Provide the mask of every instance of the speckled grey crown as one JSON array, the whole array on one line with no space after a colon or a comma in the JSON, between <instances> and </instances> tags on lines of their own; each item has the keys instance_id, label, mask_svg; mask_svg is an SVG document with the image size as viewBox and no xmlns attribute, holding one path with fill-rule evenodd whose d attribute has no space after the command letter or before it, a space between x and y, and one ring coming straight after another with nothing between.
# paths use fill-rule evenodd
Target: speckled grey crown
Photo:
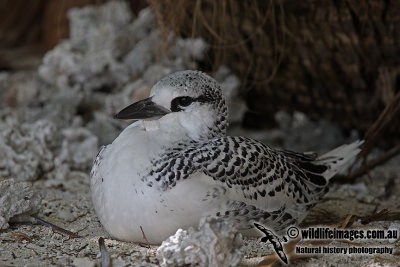
<instances>
[{"instance_id":1,"label":"speckled grey crown","mask_svg":"<svg viewBox=\"0 0 400 267\"><path fill-rule=\"evenodd\" d=\"M221 87L217 81L208 75L200 71L186 70L168 75L155 84L154 88L160 88L168 86L174 87L176 90L184 92L191 96L196 97L203 96L210 100L210 103L213 104L216 114L218 118L215 124L215 128L211 129L211 137L226 135L226 130L228 125L227 120L227 108L224 95L223 96Z\"/></svg>"},{"instance_id":2,"label":"speckled grey crown","mask_svg":"<svg viewBox=\"0 0 400 267\"><path fill-rule=\"evenodd\" d=\"M197 93L198 95L207 94L211 94L215 98L223 98L221 88L217 81L211 77L200 71L186 70L173 73L163 78L158 82L156 83L155 87L171 86L188 93Z\"/></svg>"}]
</instances>

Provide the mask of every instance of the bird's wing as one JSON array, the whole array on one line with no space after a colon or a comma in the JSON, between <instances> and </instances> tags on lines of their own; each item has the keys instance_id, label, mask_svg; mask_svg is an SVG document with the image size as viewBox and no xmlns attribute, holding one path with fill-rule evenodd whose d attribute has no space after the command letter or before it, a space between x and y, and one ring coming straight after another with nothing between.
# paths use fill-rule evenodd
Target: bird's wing
<instances>
[{"instance_id":1,"label":"bird's wing","mask_svg":"<svg viewBox=\"0 0 400 267\"><path fill-rule=\"evenodd\" d=\"M300 207L305 209L315 204L325 191L327 180L321 175L327 167L314 162L317 156L285 151L274 150L255 140L242 137L223 137L211 139L203 143L194 143L183 149L177 148L168 152L160 159L153 162L154 169L150 174L163 190L167 190L175 186L177 180L190 178L193 173L203 172L225 187L229 198L236 201L241 201L264 210L277 210L283 207L296 209Z\"/></svg>"}]
</instances>

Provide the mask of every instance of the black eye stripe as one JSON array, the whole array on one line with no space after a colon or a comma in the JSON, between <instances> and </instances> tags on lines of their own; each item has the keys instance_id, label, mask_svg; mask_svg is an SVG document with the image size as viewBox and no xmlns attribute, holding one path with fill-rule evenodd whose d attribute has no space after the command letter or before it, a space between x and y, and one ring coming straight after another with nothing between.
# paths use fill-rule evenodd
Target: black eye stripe
<instances>
[{"instance_id":1,"label":"black eye stripe","mask_svg":"<svg viewBox=\"0 0 400 267\"><path fill-rule=\"evenodd\" d=\"M197 99L196 97L196 101L203 103L212 102L212 99L205 95L203 95L199 96Z\"/></svg>"},{"instance_id":2,"label":"black eye stripe","mask_svg":"<svg viewBox=\"0 0 400 267\"><path fill-rule=\"evenodd\" d=\"M178 97L174 98L171 102L171 106L170 110L173 112L178 112L183 110L183 108L189 106L194 100L193 98L186 96L182 97Z\"/></svg>"},{"instance_id":3,"label":"black eye stripe","mask_svg":"<svg viewBox=\"0 0 400 267\"><path fill-rule=\"evenodd\" d=\"M186 107L193 103L194 102L206 103L211 101L210 98L206 97L205 95L201 95L200 97L194 98L187 96L183 96L174 98L171 102L171 106L170 110L173 112L176 112L181 111Z\"/></svg>"}]
</instances>

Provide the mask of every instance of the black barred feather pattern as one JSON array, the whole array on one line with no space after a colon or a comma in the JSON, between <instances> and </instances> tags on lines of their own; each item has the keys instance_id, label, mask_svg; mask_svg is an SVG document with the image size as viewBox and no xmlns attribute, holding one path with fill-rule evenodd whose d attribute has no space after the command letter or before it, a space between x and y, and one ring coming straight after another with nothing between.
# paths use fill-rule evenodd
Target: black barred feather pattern
<instances>
[{"instance_id":1,"label":"black barred feather pattern","mask_svg":"<svg viewBox=\"0 0 400 267\"><path fill-rule=\"evenodd\" d=\"M260 219L274 211L284 208L295 217L314 205L325 193L327 189L327 180L321 175L328 167L314 163L317 158L315 154L310 155L288 151L275 150L255 140L243 137L221 137L202 142L192 142L188 144L180 144L176 145L159 158L152 161L152 170L143 178L149 186L156 186L162 191L171 190L178 181L190 178L193 174L201 172L209 176L214 180L220 182L227 191L238 192L242 195L238 199L258 209L256 213ZM231 208L232 212L236 208ZM289 221L293 223L294 219Z\"/></svg>"}]
</instances>

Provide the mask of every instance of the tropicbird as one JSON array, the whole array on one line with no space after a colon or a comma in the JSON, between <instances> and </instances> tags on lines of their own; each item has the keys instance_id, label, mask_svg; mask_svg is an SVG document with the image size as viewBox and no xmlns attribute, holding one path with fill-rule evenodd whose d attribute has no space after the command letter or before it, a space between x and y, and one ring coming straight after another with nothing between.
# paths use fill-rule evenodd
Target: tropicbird
<instances>
[{"instance_id":1,"label":"tropicbird","mask_svg":"<svg viewBox=\"0 0 400 267\"><path fill-rule=\"evenodd\" d=\"M91 174L91 191L95 210L102 224L108 233L115 238L127 241L143 241L141 226L149 243L158 244L181 228L195 227L203 216L214 216L235 222L240 229L251 229L255 221L279 232L304 218L307 210L314 206L327 191L329 179L351 162L359 152L362 141L358 141L348 145L343 145L319 157L314 154L309 154L273 149L255 140L246 137L226 136L227 122L227 106L220 86L214 79L202 72L189 70L175 73L163 78L152 87L150 97L132 104L120 111L115 117L119 119L133 119L137 120L122 131L118 137L110 144L101 148L95 159Z\"/></svg>"}]
</instances>

